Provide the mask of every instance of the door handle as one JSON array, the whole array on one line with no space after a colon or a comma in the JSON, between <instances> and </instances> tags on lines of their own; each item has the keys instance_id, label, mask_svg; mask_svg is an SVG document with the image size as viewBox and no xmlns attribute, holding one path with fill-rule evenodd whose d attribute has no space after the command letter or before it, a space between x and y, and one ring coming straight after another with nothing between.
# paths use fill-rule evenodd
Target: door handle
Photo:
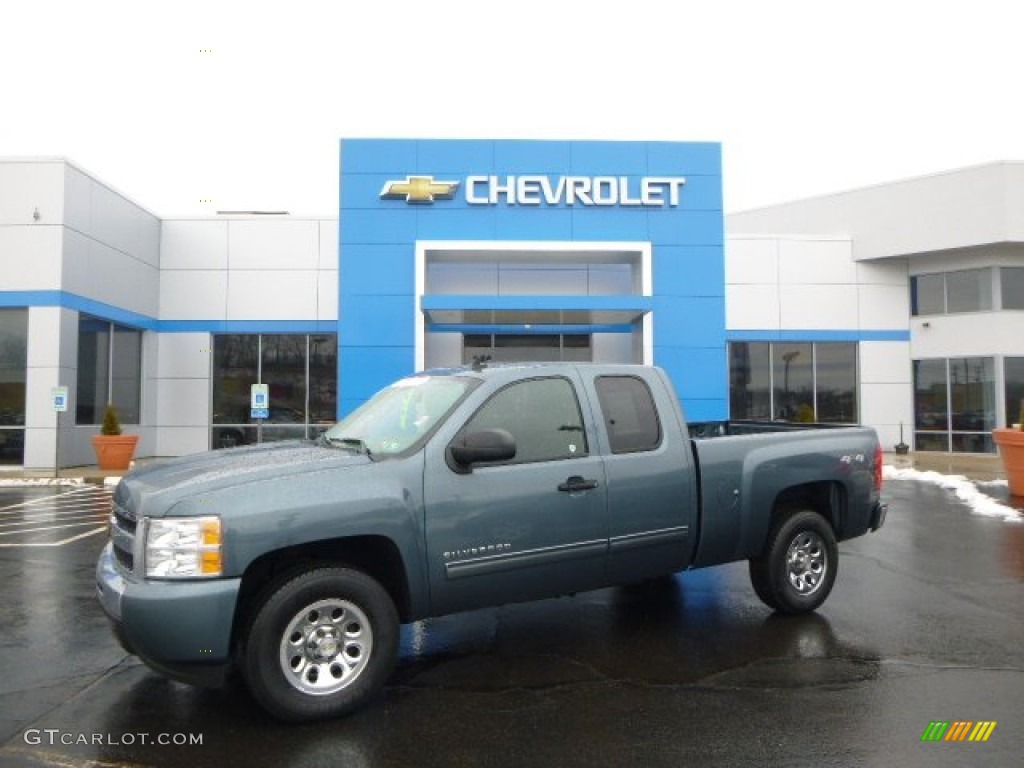
<instances>
[{"instance_id":1,"label":"door handle","mask_svg":"<svg viewBox=\"0 0 1024 768\"><path fill-rule=\"evenodd\" d=\"M570 476L565 482L561 483L557 486L558 491L571 493L589 490L597 488L599 484L597 480L588 479L578 476Z\"/></svg>"}]
</instances>

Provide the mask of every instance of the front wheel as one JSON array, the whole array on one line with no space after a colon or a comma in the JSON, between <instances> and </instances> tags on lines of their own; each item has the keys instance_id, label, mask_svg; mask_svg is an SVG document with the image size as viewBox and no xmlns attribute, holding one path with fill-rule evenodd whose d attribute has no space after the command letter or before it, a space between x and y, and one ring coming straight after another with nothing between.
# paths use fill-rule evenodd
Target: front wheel
<instances>
[{"instance_id":1,"label":"front wheel","mask_svg":"<svg viewBox=\"0 0 1024 768\"><path fill-rule=\"evenodd\" d=\"M749 560L749 566L752 585L759 598L767 605L781 613L798 614L815 610L827 599L836 578L838 562L838 551L831 525L819 514L809 510L795 512L781 519L771 530L763 556Z\"/></svg>"},{"instance_id":2,"label":"front wheel","mask_svg":"<svg viewBox=\"0 0 1024 768\"><path fill-rule=\"evenodd\" d=\"M256 608L241 658L246 681L253 696L271 714L285 721L298 722L342 715L362 705L382 687L397 659L399 628L398 614L389 595L378 583L364 573L346 568L322 567L302 572L271 590Z\"/></svg>"}]
</instances>

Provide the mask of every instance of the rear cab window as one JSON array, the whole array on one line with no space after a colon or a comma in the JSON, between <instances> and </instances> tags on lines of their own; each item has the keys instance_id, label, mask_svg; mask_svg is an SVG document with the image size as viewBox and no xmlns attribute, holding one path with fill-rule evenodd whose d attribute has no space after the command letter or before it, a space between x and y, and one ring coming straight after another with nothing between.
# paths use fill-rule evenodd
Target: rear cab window
<instances>
[{"instance_id":1,"label":"rear cab window","mask_svg":"<svg viewBox=\"0 0 1024 768\"><path fill-rule=\"evenodd\" d=\"M595 379L595 388L610 443L610 449L613 454L635 453L655 450L662 442L662 429L651 391L646 382L638 376L600 376Z\"/></svg>"}]
</instances>

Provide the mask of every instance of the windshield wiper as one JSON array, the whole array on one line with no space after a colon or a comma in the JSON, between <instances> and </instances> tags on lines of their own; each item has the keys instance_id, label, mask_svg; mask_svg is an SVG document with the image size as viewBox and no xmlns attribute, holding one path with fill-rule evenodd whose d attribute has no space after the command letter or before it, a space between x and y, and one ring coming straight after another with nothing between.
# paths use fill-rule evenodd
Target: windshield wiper
<instances>
[{"instance_id":1,"label":"windshield wiper","mask_svg":"<svg viewBox=\"0 0 1024 768\"><path fill-rule=\"evenodd\" d=\"M372 453L362 438L348 437L327 437L325 434L321 436L324 441L332 445L336 445L353 450L358 453L366 455L367 457L372 458Z\"/></svg>"}]
</instances>

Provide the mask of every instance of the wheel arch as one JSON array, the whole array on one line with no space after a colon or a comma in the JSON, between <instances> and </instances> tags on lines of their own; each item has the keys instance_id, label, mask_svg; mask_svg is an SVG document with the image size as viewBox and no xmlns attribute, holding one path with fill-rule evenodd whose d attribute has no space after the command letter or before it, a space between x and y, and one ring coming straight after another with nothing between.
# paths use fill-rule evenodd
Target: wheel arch
<instances>
[{"instance_id":1,"label":"wheel arch","mask_svg":"<svg viewBox=\"0 0 1024 768\"><path fill-rule=\"evenodd\" d=\"M237 646L242 632L252 618L253 608L260 602L259 598L275 585L288 580L299 573L316 567L335 566L349 567L362 572L379 583L392 599L401 622L411 620L411 598L407 571L399 549L391 539L377 535L364 535L308 542L268 552L253 560L243 573L233 621L232 646Z\"/></svg>"},{"instance_id":2,"label":"wheel arch","mask_svg":"<svg viewBox=\"0 0 1024 768\"><path fill-rule=\"evenodd\" d=\"M768 530L772 530L780 520L797 511L808 510L818 513L829 523L835 536L839 540L845 513L847 498L846 490L842 484L836 481L826 480L793 485L781 490L776 496L772 504Z\"/></svg>"}]
</instances>

